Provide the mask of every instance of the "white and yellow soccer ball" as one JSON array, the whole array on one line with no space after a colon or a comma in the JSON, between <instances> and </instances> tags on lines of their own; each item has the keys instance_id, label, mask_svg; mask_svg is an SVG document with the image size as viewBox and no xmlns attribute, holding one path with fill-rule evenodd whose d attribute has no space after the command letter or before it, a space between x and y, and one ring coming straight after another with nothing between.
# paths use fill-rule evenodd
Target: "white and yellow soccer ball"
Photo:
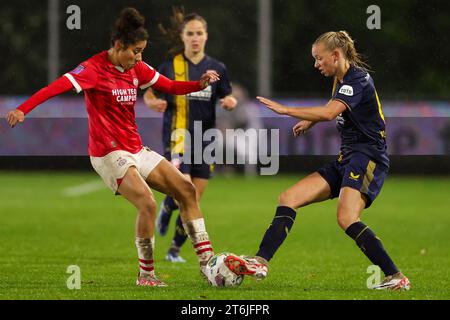
<instances>
[{"instance_id":1,"label":"white and yellow soccer ball","mask_svg":"<svg viewBox=\"0 0 450 320\"><path fill-rule=\"evenodd\" d=\"M228 267L225 262L226 257L231 254L226 252L222 252L215 255L209 260L207 264L205 269L205 273L209 282L211 286L218 287L236 287L240 285L244 279L244 275L238 275L231 271Z\"/></svg>"}]
</instances>

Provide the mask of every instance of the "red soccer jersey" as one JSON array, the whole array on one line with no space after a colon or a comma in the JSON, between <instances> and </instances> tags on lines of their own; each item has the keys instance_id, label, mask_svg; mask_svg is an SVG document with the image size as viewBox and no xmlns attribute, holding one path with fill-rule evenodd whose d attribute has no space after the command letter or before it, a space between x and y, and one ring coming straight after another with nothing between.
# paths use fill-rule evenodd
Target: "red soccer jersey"
<instances>
[{"instance_id":1,"label":"red soccer jersey","mask_svg":"<svg viewBox=\"0 0 450 320\"><path fill-rule=\"evenodd\" d=\"M142 141L136 124L134 107L137 100L137 87L144 89L156 83L160 74L153 68L141 61L129 70L125 70L112 64L108 58L108 51L103 51L82 63L72 71L63 75L70 80L77 92L85 91L85 99L89 120L89 155L96 157L102 157L115 150L122 150L134 153L140 152L142 145Z\"/></svg>"}]
</instances>

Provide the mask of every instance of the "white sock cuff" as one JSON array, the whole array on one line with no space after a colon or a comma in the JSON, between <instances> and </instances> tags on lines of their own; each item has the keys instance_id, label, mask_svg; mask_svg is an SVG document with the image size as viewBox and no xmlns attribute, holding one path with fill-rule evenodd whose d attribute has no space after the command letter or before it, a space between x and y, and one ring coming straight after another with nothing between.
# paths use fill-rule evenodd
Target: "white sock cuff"
<instances>
[{"instance_id":1,"label":"white sock cuff","mask_svg":"<svg viewBox=\"0 0 450 320\"><path fill-rule=\"evenodd\" d=\"M135 244L138 246L142 247L149 246L149 245L152 246L152 239L154 238L142 238L136 237L135 240Z\"/></svg>"},{"instance_id":2,"label":"white sock cuff","mask_svg":"<svg viewBox=\"0 0 450 320\"><path fill-rule=\"evenodd\" d=\"M148 260L152 260L153 258L153 244L152 239L148 238L142 238L136 237L135 242L137 248L138 254L139 259Z\"/></svg>"},{"instance_id":3,"label":"white sock cuff","mask_svg":"<svg viewBox=\"0 0 450 320\"><path fill-rule=\"evenodd\" d=\"M196 220L187 221L187 222L183 224L183 226L187 234L190 235L197 233L206 232L206 226L205 228L204 218L194 219Z\"/></svg>"}]
</instances>

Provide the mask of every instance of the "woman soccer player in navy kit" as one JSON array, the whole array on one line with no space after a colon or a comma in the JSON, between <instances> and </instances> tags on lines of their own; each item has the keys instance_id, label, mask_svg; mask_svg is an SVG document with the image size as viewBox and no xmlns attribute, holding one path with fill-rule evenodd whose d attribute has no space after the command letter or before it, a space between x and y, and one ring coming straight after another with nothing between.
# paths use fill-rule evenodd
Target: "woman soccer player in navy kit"
<instances>
[{"instance_id":1,"label":"woman soccer player in navy kit","mask_svg":"<svg viewBox=\"0 0 450 320\"><path fill-rule=\"evenodd\" d=\"M76 68L39 91L16 109L9 112L7 116L7 123L13 128L18 122L23 122L26 115L38 105L52 97L73 89L79 92L84 91L89 121L89 153L92 166L112 191L116 194L120 194L136 207L138 211L135 230L135 243L137 248L139 261L139 272L136 285L158 287L167 285L156 277L154 270L153 251L154 222L156 217L156 203L150 187L175 197L180 205L184 228L191 239L200 264L200 269L204 274L206 262L213 256L213 251L201 212L198 206L194 185L169 162L160 155L143 145L137 129L134 110L138 88L145 89L151 86L162 92L178 95L182 95L203 90L219 79L218 73L211 71L206 72L196 81L173 81L165 77L141 60L142 54L147 44L148 34L144 26L145 18L135 8L125 8L117 20L111 36L111 48L95 55L82 63Z\"/></svg>"},{"instance_id":2,"label":"woman soccer player in navy kit","mask_svg":"<svg viewBox=\"0 0 450 320\"><path fill-rule=\"evenodd\" d=\"M282 193L279 198L279 205L272 223L266 232L255 257L249 257L236 261L236 265L245 271L250 263L259 263L267 267L269 261L285 239L293 224L296 217L296 210L309 204L339 197L337 211L337 222L349 237L353 239L370 261L381 268L385 275L385 279L373 289L398 290L409 289L410 285L409 281L398 269L373 231L360 220L361 212L370 206L380 192L389 167L389 158L386 150L385 131L385 121L380 102L373 80L366 69L366 65L361 59L354 46L354 42L346 31L323 33L312 45L312 55L315 60L314 67L320 71L323 76L334 78L332 98L326 105L317 107L291 108L262 97L258 97L259 101L278 114L288 115L302 120L293 127L294 136L298 136L306 132L317 122L337 120L337 125L342 141L340 152L337 160L322 167ZM263 279L267 274L267 269L263 269L256 275Z\"/></svg>"},{"instance_id":3,"label":"woman soccer player in navy kit","mask_svg":"<svg viewBox=\"0 0 450 320\"><path fill-rule=\"evenodd\" d=\"M200 200L208 184L212 171L212 165L205 162L202 156L205 143L201 143L199 162L195 162L194 135L195 124L201 124L201 136L207 130L215 127L216 114L215 110L217 99L224 110L233 110L238 102L232 95L232 90L225 65L221 62L205 54L205 47L208 37L206 19L195 13L184 16L183 9L173 9L172 26L168 29L161 28L166 40L173 46L170 52L171 58L163 63L157 71L170 79L189 80L198 80L203 73L214 69L219 75L221 79L202 91L184 96L175 96L165 93L161 98L157 98L152 89L148 89L143 99L147 105L158 112L164 112L163 119L163 144L165 157L173 163L196 187L197 200ZM180 217L178 217L172 244L166 256L166 260L173 262L186 262L179 254L181 247L187 239ZM172 212L179 207L172 197L167 196L162 203L157 222L158 231L162 235L166 235ZM176 136L173 142L172 133L181 130L187 130L191 137L190 145L181 134ZM190 163L180 161L180 156L185 155L187 151L191 153Z\"/></svg>"}]
</instances>

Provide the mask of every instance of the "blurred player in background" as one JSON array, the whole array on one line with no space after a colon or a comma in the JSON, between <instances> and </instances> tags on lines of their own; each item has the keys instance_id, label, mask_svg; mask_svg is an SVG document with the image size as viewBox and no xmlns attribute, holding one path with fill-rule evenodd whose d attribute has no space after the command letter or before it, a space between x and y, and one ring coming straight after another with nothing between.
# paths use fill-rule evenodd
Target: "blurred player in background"
<instances>
[{"instance_id":1,"label":"blurred player in background","mask_svg":"<svg viewBox=\"0 0 450 320\"><path fill-rule=\"evenodd\" d=\"M218 99L222 109L229 111L235 108L237 101L232 95L232 90L225 65L221 62L205 54L205 46L208 39L207 22L202 16L194 13L185 16L183 8L174 8L170 27L166 29L160 24L160 28L164 38L172 47L168 54L172 56L159 67L158 72L170 79L186 81L191 80L197 80L206 72L213 70L219 74L221 80L207 87L202 91L183 96L175 96L166 92L159 99L155 94L158 88L149 88L144 96L144 102L153 110L164 113L163 118L163 145L165 158L170 161L195 185L197 201L199 202L207 186L213 170L213 165L206 163L203 158L203 148L211 142L203 142L200 155L201 163L194 163L194 122L202 124L202 132L197 132L202 136L205 131L215 127L216 117L216 104ZM165 259L172 262L186 262L179 254L181 246L185 243L187 237L180 215L176 222L175 234L170 247ZM167 196L162 203L158 217L157 226L159 232L163 237L167 232L172 212L180 207L172 196ZM172 134L175 130L180 133L180 129L188 131L193 139L185 140L184 134L177 134L172 141ZM180 160L184 154L190 152L191 163L186 163Z\"/></svg>"},{"instance_id":2,"label":"blurred player in background","mask_svg":"<svg viewBox=\"0 0 450 320\"><path fill-rule=\"evenodd\" d=\"M145 89L151 86L162 92L182 95L203 90L219 79L216 72L210 71L199 76L197 81L173 81L165 77L141 60L142 54L147 44L148 34L144 26L145 18L135 8L125 8L116 21L111 38L111 48L96 55L81 63L77 68L61 77L36 93L16 109L9 112L7 116L7 123L13 128L18 122L23 122L25 116L38 105L50 98L73 89L79 92L84 91L87 110L89 118L89 154L93 168L115 194L121 194L138 209L135 238L139 261L139 272L136 284L142 286L167 286L155 276L153 254L154 223L156 215L156 203L150 187L176 198L181 208L180 212L186 232L190 237L197 254L202 272L213 251L200 209L196 200L194 185L171 164L160 155L143 145L137 130L134 110L138 88Z\"/></svg>"},{"instance_id":3,"label":"blurred player in background","mask_svg":"<svg viewBox=\"0 0 450 320\"><path fill-rule=\"evenodd\" d=\"M385 136L385 121L380 102L373 80L367 71L367 66L361 59L354 46L354 42L346 31L323 33L312 46L312 55L315 60L314 66L326 77L334 77L334 82L331 99L325 106L302 108L291 108L262 97L258 97L259 101L278 114L287 115L301 119L293 128L294 135L298 136L304 133L317 122L337 120L337 126L342 140L341 149L337 160L324 166L317 171L309 175L281 194L274 219L265 234L255 257L236 261L236 266L244 269L253 262L268 266L268 263L283 242L295 221L297 209L310 204L338 197L337 222L347 235L355 241L358 246L374 265L378 265L385 274L385 279L373 289L396 290L409 289L410 285L409 280L401 273L384 248L380 240L369 227L359 220L362 211L370 206L380 192L389 168L389 164ZM266 273L259 273L260 278L266 277Z\"/></svg>"},{"instance_id":4,"label":"blurred player in background","mask_svg":"<svg viewBox=\"0 0 450 320\"><path fill-rule=\"evenodd\" d=\"M247 89L238 83L233 82L233 96L237 99L238 104L232 113L222 109L217 110L217 127L225 137L228 129L232 128L237 130L241 129L247 132L247 130L258 130L264 128L260 115L260 106L252 100L250 100ZM229 152L244 160L244 175L247 177L256 177L258 173L258 136L249 134L251 135L238 135L233 139L224 139L223 144L224 154ZM220 172L225 174L239 172L237 166L233 165L226 166L225 164L220 166Z\"/></svg>"}]
</instances>

